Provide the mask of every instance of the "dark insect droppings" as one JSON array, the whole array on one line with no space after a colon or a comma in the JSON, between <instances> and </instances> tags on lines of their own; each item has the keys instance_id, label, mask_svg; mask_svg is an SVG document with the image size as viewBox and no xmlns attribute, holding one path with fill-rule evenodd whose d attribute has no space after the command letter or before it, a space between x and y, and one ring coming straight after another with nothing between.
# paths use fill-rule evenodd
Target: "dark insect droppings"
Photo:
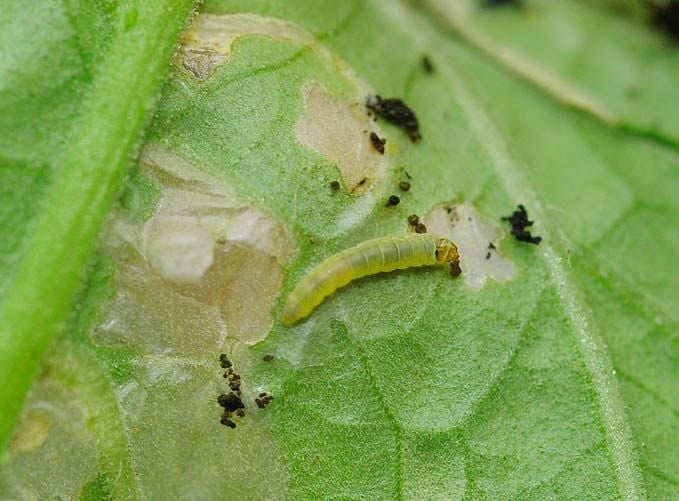
<instances>
[{"instance_id":1,"label":"dark insect droppings","mask_svg":"<svg viewBox=\"0 0 679 501\"><path fill-rule=\"evenodd\" d=\"M411 184L407 181L400 181L398 187L403 191L409 191L411 187Z\"/></svg>"},{"instance_id":2,"label":"dark insect droppings","mask_svg":"<svg viewBox=\"0 0 679 501\"><path fill-rule=\"evenodd\" d=\"M258 407L260 408L264 408L274 399L273 395L270 395L265 392L259 394L258 398L255 398L255 402Z\"/></svg>"},{"instance_id":3,"label":"dark insect droppings","mask_svg":"<svg viewBox=\"0 0 679 501\"><path fill-rule=\"evenodd\" d=\"M270 353L267 354L263 356L263 361L269 362L273 360L274 359L274 355Z\"/></svg>"},{"instance_id":4,"label":"dark insect droppings","mask_svg":"<svg viewBox=\"0 0 679 501\"><path fill-rule=\"evenodd\" d=\"M231 367L232 367L232 363L225 354L221 353L219 357L220 365L222 368L227 369Z\"/></svg>"},{"instance_id":5,"label":"dark insect droppings","mask_svg":"<svg viewBox=\"0 0 679 501\"><path fill-rule=\"evenodd\" d=\"M335 180L334 180L330 182L330 186L332 190L337 191L340 189L340 185L339 181Z\"/></svg>"},{"instance_id":6,"label":"dark insect droppings","mask_svg":"<svg viewBox=\"0 0 679 501\"><path fill-rule=\"evenodd\" d=\"M411 214L407 219L410 226L413 227L416 233L422 234L427 232L427 228L424 224L420 222L420 217L415 214Z\"/></svg>"},{"instance_id":7,"label":"dark insect droppings","mask_svg":"<svg viewBox=\"0 0 679 501\"><path fill-rule=\"evenodd\" d=\"M517 209L510 216L502 217L502 221L507 221L512 225L511 233L517 240L538 245L542 240L540 236L533 236L526 228L533 225L533 221L528 219L527 212L523 205L519 204Z\"/></svg>"},{"instance_id":8,"label":"dark insect droppings","mask_svg":"<svg viewBox=\"0 0 679 501\"><path fill-rule=\"evenodd\" d=\"M232 412L238 409L244 408L245 406L240 397L232 393L222 394L217 398L218 404L226 410Z\"/></svg>"},{"instance_id":9,"label":"dark insect droppings","mask_svg":"<svg viewBox=\"0 0 679 501\"><path fill-rule=\"evenodd\" d=\"M236 428L236 424L231 418L230 420L230 416L225 413L221 416L220 423L223 425L233 429Z\"/></svg>"},{"instance_id":10,"label":"dark insect droppings","mask_svg":"<svg viewBox=\"0 0 679 501\"><path fill-rule=\"evenodd\" d=\"M428 56L424 55L421 59L421 64L423 69L425 73L430 74L434 71L434 67L432 62Z\"/></svg>"},{"instance_id":11,"label":"dark insect droppings","mask_svg":"<svg viewBox=\"0 0 679 501\"><path fill-rule=\"evenodd\" d=\"M220 364L225 370L223 376L228 382L231 392L222 394L217 397L217 402L224 410L220 419L221 424L230 428L236 428L236 422L232 419L234 411L238 417L244 417L245 413L245 404L241 397L241 376L235 372L232 361L224 354L220 354L219 358Z\"/></svg>"},{"instance_id":12,"label":"dark insect droppings","mask_svg":"<svg viewBox=\"0 0 679 501\"><path fill-rule=\"evenodd\" d=\"M372 145L380 154L384 154L385 149L384 145L386 144L386 139L382 138L379 137L375 132L371 132L369 137Z\"/></svg>"},{"instance_id":13,"label":"dark insect droppings","mask_svg":"<svg viewBox=\"0 0 679 501\"><path fill-rule=\"evenodd\" d=\"M414 112L400 99L394 98L382 99L378 94L367 98L366 103L366 107L372 112L390 122L396 125L405 131L413 142L419 142L422 136L419 131L419 123Z\"/></svg>"},{"instance_id":14,"label":"dark insect droppings","mask_svg":"<svg viewBox=\"0 0 679 501\"><path fill-rule=\"evenodd\" d=\"M387 207L391 206L395 206L399 204L400 203L400 199L399 197L395 195L391 195L388 200L386 205Z\"/></svg>"}]
</instances>

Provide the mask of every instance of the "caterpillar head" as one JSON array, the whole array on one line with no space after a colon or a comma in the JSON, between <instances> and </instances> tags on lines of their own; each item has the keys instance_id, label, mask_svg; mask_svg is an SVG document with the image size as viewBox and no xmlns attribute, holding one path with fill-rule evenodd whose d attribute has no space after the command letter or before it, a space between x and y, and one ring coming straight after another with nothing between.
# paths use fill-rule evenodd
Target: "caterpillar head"
<instances>
[{"instance_id":1,"label":"caterpillar head","mask_svg":"<svg viewBox=\"0 0 679 501\"><path fill-rule=\"evenodd\" d=\"M444 263L451 263L452 265L459 266L459 257L458 250L455 244L451 241L444 238L442 238L437 241L435 255L437 262Z\"/></svg>"}]
</instances>

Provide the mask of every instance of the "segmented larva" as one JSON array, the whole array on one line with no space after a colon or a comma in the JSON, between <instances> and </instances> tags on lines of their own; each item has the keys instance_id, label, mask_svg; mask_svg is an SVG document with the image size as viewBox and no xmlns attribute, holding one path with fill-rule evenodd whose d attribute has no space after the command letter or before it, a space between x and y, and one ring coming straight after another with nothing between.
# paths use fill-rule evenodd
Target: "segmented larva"
<instances>
[{"instance_id":1,"label":"segmented larva","mask_svg":"<svg viewBox=\"0 0 679 501\"><path fill-rule=\"evenodd\" d=\"M456 245L447 239L428 234L411 234L407 236L379 238L363 242L328 258L315 267L309 274L302 279L288 297L283 312L281 321L285 325L291 325L306 317L330 294L354 280L368 275L419 266L449 263L455 266L459 265L459 257Z\"/></svg>"}]
</instances>

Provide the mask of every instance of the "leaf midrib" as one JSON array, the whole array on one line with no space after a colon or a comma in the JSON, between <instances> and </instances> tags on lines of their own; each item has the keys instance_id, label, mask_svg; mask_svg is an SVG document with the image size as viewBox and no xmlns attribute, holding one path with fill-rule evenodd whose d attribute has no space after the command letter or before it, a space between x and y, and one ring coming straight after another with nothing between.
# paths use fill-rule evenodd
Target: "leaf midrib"
<instances>
[{"instance_id":1,"label":"leaf midrib","mask_svg":"<svg viewBox=\"0 0 679 501\"><path fill-rule=\"evenodd\" d=\"M465 114L470 125L477 137L483 137L482 145L491 160L498 179L510 198L524 201L538 220L544 222L540 228L543 240L537 253L548 271L552 285L560 298L563 310L572 328L593 387L596 393L609 451L616 472L620 493L624 499L645 499L645 493L631 432L617 382L613 376L613 367L600 334L597 331L592 313L578 293L577 288L563 265L562 259L549 242L561 242L557 232L551 226L542 202L521 171L513 162L501 134L481 104L475 99L460 75L463 71L454 71L455 61L451 59L451 66L442 66L441 71L453 88L452 94ZM403 0L400 6L393 4L391 11L378 4L389 18L404 26L405 31L418 34L413 41L423 50L438 43L430 33L437 33L441 28L428 19L423 21L420 16L403 5ZM425 30L411 22L415 17L419 23L429 25L432 30ZM408 9L408 16L402 15Z\"/></svg>"},{"instance_id":2,"label":"leaf midrib","mask_svg":"<svg viewBox=\"0 0 679 501\"><path fill-rule=\"evenodd\" d=\"M502 138L481 106L467 91L461 81L445 68L444 72L457 89L456 97L477 135L484 137L483 145L493 162L496 174L511 198L525 201L538 220L542 221L541 230L543 241L537 254L543 261L574 333L597 396L602 419L606 432L609 448L619 481L621 493L625 499L639 499L644 497L640 473L634 452L634 446L617 383L613 377L613 366L604 350L604 343L594 324L592 312L585 304L571 278L563 265L563 261L550 243L560 241L552 229L543 204L532 187L512 161Z\"/></svg>"},{"instance_id":3,"label":"leaf midrib","mask_svg":"<svg viewBox=\"0 0 679 501\"><path fill-rule=\"evenodd\" d=\"M41 205L42 210L8 292L0 304L0 379L5 383L0 390L0 455L4 451L16 419L43 355L66 316L79 280L106 214L122 182L125 169L165 73L165 66L177 37L193 6L193 0L155 2L146 4L129 0L119 5L116 34L83 101L78 118L73 128L64 139L65 149L55 155L54 168L55 175ZM125 25L128 19L138 18L138 25Z\"/></svg>"}]
</instances>

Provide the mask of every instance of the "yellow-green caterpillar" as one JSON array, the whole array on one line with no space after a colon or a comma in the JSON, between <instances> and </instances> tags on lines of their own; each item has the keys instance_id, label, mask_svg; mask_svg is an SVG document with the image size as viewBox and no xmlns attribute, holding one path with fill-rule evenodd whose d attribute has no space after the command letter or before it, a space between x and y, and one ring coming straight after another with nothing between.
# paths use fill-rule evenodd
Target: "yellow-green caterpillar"
<instances>
[{"instance_id":1,"label":"yellow-green caterpillar","mask_svg":"<svg viewBox=\"0 0 679 501\"><path fill-rule=\"evenodd\" d=\"M315 267L307 276L302 279L288 297L283 312L281 321L285 325L291 325L306 317L330 294L354 280L368 275L419 266L449 263L455 268L459 268L459 258L457 246L447 239L428 234L413 234L404 236L379 238L363 242L328 258Z\"/></svg>"}]
</instances>

